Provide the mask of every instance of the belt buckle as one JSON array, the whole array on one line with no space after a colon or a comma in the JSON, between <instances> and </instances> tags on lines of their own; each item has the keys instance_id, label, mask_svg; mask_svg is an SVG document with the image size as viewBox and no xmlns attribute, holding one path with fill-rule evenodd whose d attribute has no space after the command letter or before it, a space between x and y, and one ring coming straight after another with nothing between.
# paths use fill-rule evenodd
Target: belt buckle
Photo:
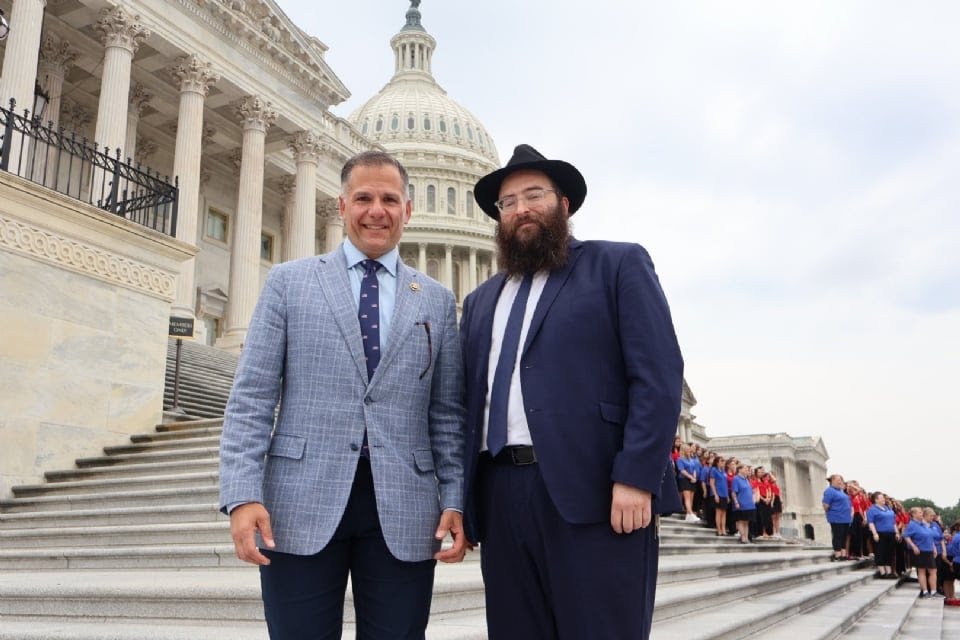
<instances>
[{"instance_id":1,"label":"belt buckle","mask_svg":"<svg viewBox=\"0 0 960 640\"><path fill-rule=\"evenodd\" d=\"M537 463L534 447L530 446L525 446L509 449L512 463L516 466L525 466Z\"/></svg>"}]
</instances>

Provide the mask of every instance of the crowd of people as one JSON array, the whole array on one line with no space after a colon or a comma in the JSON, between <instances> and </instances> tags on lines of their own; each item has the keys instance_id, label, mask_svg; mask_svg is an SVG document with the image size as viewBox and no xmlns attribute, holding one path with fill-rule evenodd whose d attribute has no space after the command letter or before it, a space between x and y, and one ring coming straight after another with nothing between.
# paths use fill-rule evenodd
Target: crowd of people
<instances>
[{"instance_id":1,"label":"crowd of people","mask_svg":"<svg viewBox=\"0 0 960 640\"><path fill-rule=\"evenodd\" d=\"M823 493L822 503L831 527L834 560L856 560L872 556L876 566L875 578L919 582L919 598L943 598L946 606L960 606L960 600L956 596L954 581L960 577L960 519L947 528L933 507L913 506L908 510L897 500L880 491L867 492L855 481L845 482L841 474L833 474L828 479L829 485ZM915 568L916 578L911 576Z\"/></svg>"},{"instance_id":2,"label":"crowd of people","mask_svg":"<svg viewBox=\"0 0 960 640\"><path fill-rule=\"evenodd\" d=\"M781 490L775 475L761 466L754 467L733 457L728 458L692 443L686 444L676 437L671 455L677 474L677 479L687 522L704 522L714 530L717 536L736 535L741 544L749 544L758 539L781 539L780 525L782 510Z\"/></svg>"},{"instance_id":3,"label":"crowd of people","mask_svg":"<svg viewBox=\"0 0 960 640\"><path fill-rule=\"evenodd\" d=\"M960 519L947 527L933 508L912 507L908 510L897 500L880 491L868 492L855 481L846 482L840 473L829 476L821 502L831 530L832 562L873 558L876 568L874 578L919 582L920 598L943 598L946 606L960 606L954 583L960 576ZM781 539L780 523L782 510L781 490L774 472L707 450L695 443L685 443L677 436L671 454L687 522L704 523L715 530L717 536L736 535L741 544L750 544L759 539Z\"/></svg>"}]
</instances>

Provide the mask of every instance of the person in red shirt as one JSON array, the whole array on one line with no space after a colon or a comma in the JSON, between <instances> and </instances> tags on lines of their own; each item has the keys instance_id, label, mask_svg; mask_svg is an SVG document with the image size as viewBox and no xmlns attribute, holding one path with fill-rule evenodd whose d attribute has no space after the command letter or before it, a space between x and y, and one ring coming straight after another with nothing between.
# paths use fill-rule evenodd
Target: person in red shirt
<instances>
[{"instance_id":1,"label":"person in red shirt","mask_svg":"<svg viewBox=\"0 0 960 640\"><path fill-rule=\"evenodd\" d=\"M773 539L781 539L781 530L782 506L781 490L775 475L771 470L767 475L770 484L770 488L773 495L772 508L772 515Z\"/></svg>"}]
</instances>

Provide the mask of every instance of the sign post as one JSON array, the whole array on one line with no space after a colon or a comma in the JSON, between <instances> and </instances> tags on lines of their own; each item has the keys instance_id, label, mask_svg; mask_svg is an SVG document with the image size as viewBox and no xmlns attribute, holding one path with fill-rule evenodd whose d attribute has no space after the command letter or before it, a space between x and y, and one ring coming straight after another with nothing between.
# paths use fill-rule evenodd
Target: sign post
<instances>
[{"instance_id":1,"label":"sign post","mask_svg":"<svg viewBox=\"0 0 960 640\"><path fill-rule=\"evenodd\" d=\"M179 404L179 387L182 343L184 337L192 339L194 336L194 318L177 317L171 316L169 322L169 326L168 337L176 338L176 348L174 377L173 400L173 405L170 411L178 415L187 416L186 412Z\"/></svg>"}]
</instances>

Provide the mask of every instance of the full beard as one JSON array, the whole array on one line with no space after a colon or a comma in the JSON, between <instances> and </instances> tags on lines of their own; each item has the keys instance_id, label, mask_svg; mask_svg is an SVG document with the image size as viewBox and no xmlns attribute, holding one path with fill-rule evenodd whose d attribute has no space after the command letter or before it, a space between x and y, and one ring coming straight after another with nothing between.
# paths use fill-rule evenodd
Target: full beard
<instances>
[{"instance_id":1,"label":"full beard","mask_svg":"<svg viewBox=\"0 0 960 640\"><path fill-rule=\"evenodd\" d=\"M567 215L559 204L541 218L532 218L515 221L511 227L505 227L502 222L497 224L496 237L499 266L505 270L508 276L530 274L540 271L550 271L564 266L567 262L570 228ZM534 223L536 229L525 229L522 234L518 232L519 225L526 222Z\"/></svg>"}]
</instances>

